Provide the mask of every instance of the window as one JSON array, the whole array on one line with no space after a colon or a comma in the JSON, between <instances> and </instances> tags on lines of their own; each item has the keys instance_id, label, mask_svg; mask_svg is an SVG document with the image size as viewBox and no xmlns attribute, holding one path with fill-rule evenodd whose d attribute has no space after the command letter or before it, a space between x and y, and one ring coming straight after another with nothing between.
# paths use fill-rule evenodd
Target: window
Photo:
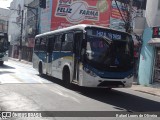
<instances>
[{"instance_id":1,"label":"window","mask_svg":"<svg viewBox=\"0 0 160 120\"><path fill-rule=\"evenodd\" d=\"M46 51L46 38L42 37L44 38L40 38L40 43L39 50L42 51Z\"/></svg>"},{"instance_id":2,"label":"window","mask_svg":"<svg viewBox=\"0 0 160 120\"><path fill-rule=\"evenodd\" d=\"M34 51L39 51L40 39L38 38L36 38L35 43Z\"/></svg>"},{"instance_id":3,"label":"window","mask_svg":"<svg viewBox=\"0 0 160 120\"><path fill-rule=\"evenodd\" d=\"M48 45L47 52L51 53L53 51L54 47L54 36L48 36L48 43L47 47Z\"/></svg>"},{"instance_id":4,"label":"window","mask_svg":"<svg viewBox=\"0 0 160 120\"><path fill-rule=\"evenodd\" d=\"M56 51L60 51L61 47L61 35L56 35L55 37L55 41L54 50Z\"/></svg>"},{"instance_id":5,"label":"window","mask_svg":"<svg viewBox=\"0 0 160 120\"><path fill-rule=\"evenodd\" d=\"M67 33L66 35L65 33L63 39L65 39L61 41L63 41L62 44L62 51L72 51L73 49L73 33Z\"/></svg>"}]
</instances>

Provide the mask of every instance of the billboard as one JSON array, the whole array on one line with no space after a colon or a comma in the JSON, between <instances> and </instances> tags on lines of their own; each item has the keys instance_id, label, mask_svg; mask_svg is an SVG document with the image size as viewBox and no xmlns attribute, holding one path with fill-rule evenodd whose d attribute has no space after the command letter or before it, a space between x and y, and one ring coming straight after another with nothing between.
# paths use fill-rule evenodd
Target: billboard
<instances>
[{"instance_id":1,"label":"billboard","mask_svg":"<svg viewBox=\"0 0 160 120\"><path fill-rule=\"evenodd\" d=\"M59 29L77 24L94 24L106 27L109 26L110 22L111 0L54 0L54 2L52 2L52 11L51 26L51 30Z\"/></svg>"}]
</instances>

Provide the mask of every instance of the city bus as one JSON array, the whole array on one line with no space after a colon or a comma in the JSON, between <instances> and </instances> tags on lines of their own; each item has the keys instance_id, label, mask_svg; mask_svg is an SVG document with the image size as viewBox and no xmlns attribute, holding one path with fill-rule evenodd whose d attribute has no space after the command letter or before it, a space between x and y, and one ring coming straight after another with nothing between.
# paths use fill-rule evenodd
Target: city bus
<instances>
[{"instance_id":1,"label":"city bus","mask_svg":"<svg viewBox=\"0 0 160 120\"><path fill-rule=\"evenodd\" d=\"M4 62L4 61L8 61L8 51L10 43L8 41L8 34L3 32L0 32L0 66L2 66Z\"/></svg>"},{"instance_id":2,"label":"city bus","mask_svg":"<svg viewBox=\"0 0 160 120\"><path fill-rule=\"evenodd\" d=\"M35 44L33 56L33 68L37 69L40 75L44 75L45 74L64 81L63 82L66 87L70 87L74 84L81 86L87 87L112 88L126 88L132 86L133 78L134 54L133 56L134 50L132 36L128 33L115 30L95 25L80 24L73 26L52 31L37 35L36 34L35 40Z\"/></svg>"}]
</instances>

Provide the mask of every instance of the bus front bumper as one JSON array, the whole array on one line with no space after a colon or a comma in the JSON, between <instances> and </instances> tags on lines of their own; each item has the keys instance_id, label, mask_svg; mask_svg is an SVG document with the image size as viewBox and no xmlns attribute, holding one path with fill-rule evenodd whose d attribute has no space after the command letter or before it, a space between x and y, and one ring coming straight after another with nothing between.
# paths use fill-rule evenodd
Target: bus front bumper
<instances>
[{"instance_id":1,"label":"bus front bumper","mask_svg":"<svg viewBox=\"0 0 160 120\"><path fill-rule=\"evenodd\" d=\"M108 88L128 88L132 86L133 81L133 77L122 79L109 79L101 78L97 76L95 77L96 76L92 76L88 74L84 71L83 74L84 75L82 79L79 81L79 85L82 86L89 87L93 87Z\"/></svg>"}]
</instances>

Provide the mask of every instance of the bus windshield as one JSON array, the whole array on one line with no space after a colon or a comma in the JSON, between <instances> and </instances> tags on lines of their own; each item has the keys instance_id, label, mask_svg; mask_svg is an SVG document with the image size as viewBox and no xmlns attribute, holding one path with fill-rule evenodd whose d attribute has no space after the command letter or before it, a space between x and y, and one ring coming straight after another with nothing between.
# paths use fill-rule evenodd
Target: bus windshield
<instances>
[{"instance_id":1,"label":"bus windshield","mask_svg":"<svg viewBox=\"0 0 160 120\"><path fill-rule=\"evenodd\" d=\"M94 67L100 70L115 71L126 71L132 68L133 66L133 42L131 37L127 34L126 35L125 39L113 40L112 38L112 43L110 44L109 45L104 36L87 35L87 39L86 54L86 59L88 63L89 64Z\"/></svg>"},{"instance_id":2,"label":"bus windshield","mask_svg":"<svg viewBox=\"0 0 160 120\"><path fill-rule=\"evenodd\" d=\"M106 45L105 41L102 39L104 38L93 36L87 36L87 49L86 54L87 52L88 59L94 62L101 63L103 60L105 56L106 58L108 54L107 54L110 50L109 51L110 47L107 43Z\"/></svg>"}]
</instances>

